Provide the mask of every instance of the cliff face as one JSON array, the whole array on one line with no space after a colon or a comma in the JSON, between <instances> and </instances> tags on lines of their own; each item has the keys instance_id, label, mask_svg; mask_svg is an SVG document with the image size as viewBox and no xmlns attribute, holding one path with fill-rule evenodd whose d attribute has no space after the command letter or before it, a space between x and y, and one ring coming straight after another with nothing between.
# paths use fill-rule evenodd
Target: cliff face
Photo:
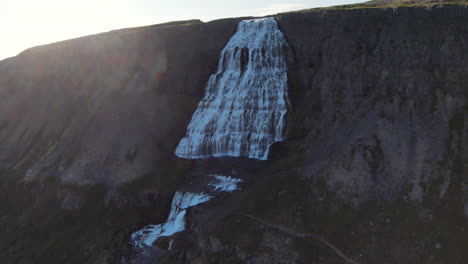
<instances>
[{"instance_id":1,"label":"cliff face","mask_svg":"<svg viewBox=\"0 0 468 264\"><path fill-rule=\"evenodd\" d=\"M197 212L192 216L194 233L179 240L184 249L180 252L175 251L168 262L198 258L203 263L212 259L237 261L245 263L342 263L342 259L316 237L320 234L359 263L462 263L466 257L459 242L466 243L467 187L466 123L468 76L467 54L468 32L466 26L467 8L459 7L429 8L331 10L279 15L277 19L295 52L295 62L290 65L290 92L293 102L294 116L288 141L275 146L267 169L253 172L251 176L257 183L221 203L234 208L228 213L216 207L210 212ZM205 222L222 214L221 219L207 228ZM188 247L182 241L197 240ZM180 254L188 251L190 257Z\"/></svg>"},{"instance_id":2,"label":"cliff face","mask_svg":"<svg viewBox=\"0 0 468 264\"><path fill-rule=\"evenodd\" d=\"M129 236L129 224L145 225L147 221L163 220L170 205L170 198L187 167L174 159L174 151L204 91L206 81L216 66L219 53L234 31L240 18L205 24L193 21L138 29L128 29L30 49L16 57L0 62L1 124L0 136L1 192L0 196L2 226L9 226L0 236L0 263L57 263L64 262L87 263L100 256L115 263L128 245L128 237L121 239L122 233ZM129 180L143 179L128 185Z\"/></svg>"},{"instance_id":3,"label":"cliff face","mask_svg":"<svg viewBox=\"0 0 468 264\"><path fill-rule=\"evenodd\" d=\"M43 178L49 176L58 177L63 181L81 185L102 183L113 185L135 179L157 168L166 167L167 159L173 156L174 148L185 132L185 126L203 93L207 78L214 71L219 53L234 31L238 20L233 19L215 23L175 26L104 34L31 49L15 58L2 62L0 82L2 97L1 164L3 169L14 170L25 174L20 177L27 181Z\"/></svg>"},{"instance_id":4,"label":"cliff face","mask_svg":"<svg viewBox=\"0 0 468 264\"><path fill-rule=\"evenodd\" d=\"M272 145L269 161L255 161L235 158L191 161L175 158L174 152L203 94L209 76L215 72L219 54L234 32L240 19L230 19L205 23L192 22L169 26L119 31L32 49L0 63L0 164L2 168L2 222L12 228L0 236L1 259L8 263L118 263L132 260L128 241L130 233L150 223L161 223L167 214L171 195L178 187L213 173L235 173L245 180L244 190L211 201L188 212L189 229L173 237L172 250L160 260L172 263L340 263L344 260L319 239L304 239L304 233L319 234L351 259L363 263L462 263L468 257L463 247L467 244L468 184L465 167L468 161L466 152L468 76L468 9L461 4L430 8L323 10L276 15L278 24L294 52L294 59L288 67L289 92L292 104L287 141Z\"/></svg>"},{"instance_id":5,"label":"cliff face","mask_svg":"<svg viewBox=\"0 0 468 264\"><path fill-rule=\"evenodd\" d=\"M463 156L466 131L464 126L466 105L467 71L466 41L468 32L462 21L466 21L466 8L447 8L427 10L415 8L352 10L345 13L337 11L285 15L278 19L296 52L297 62L290 75L296 89L296 126L290 137L299 137L308 162L304 170L305 175L324 174L330 186L336 189L338 195L357 202L362 199L393 199L405 194L410 201L421 201L427 193L423 188L433 181L440 181L438 192L443 198L449 186L458 176L452 174L455 170L453 160L456 155Z\"/></svg>"}]
</instances>

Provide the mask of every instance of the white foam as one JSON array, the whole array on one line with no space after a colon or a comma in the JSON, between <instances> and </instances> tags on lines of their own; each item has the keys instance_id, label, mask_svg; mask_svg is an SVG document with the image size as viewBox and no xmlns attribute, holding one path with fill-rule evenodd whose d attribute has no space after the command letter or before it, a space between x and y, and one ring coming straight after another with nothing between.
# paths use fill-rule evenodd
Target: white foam
<instances>
[{"instance_id":1,"label":"white foam","mask_svg":"<svg viewBox=\"0 0 468 264\"><path fill-rule=\"evenodd\" d=\"M185 230L185 219L186 209L192 206L198 205L211 199L211 197L205 194L187 193L176 192L172 201L170 213L166 223L158 225L149 225L131 235L132 244L137 247L151 246L159 237L170 236L178 232Z\"/></svg>"},{"instance_id":2,"label":"white foam","mask_svg":"<svg viewBox=\"0 0 468 264\"><path fill-rule=\"evenodd\" d=\"M213 187L215 191L232 192L238 189L238 184L243 181L240 179L229 177L227 176L213 175L211 176L215 179L213 181L208 184Z\"/></svg>"},{"instance_id":3,"label":"white foam","mask_svg":"<svg viewBox=\"0 0 468 264\"><path fill-rule=\"evenodd\" d=\"M217 72L211 76L207 84L205 96L199 104L188 127L186 136L182 138L176 150L176 155L183 158L193 159L224 156L245 157L267 160L269 147L275 142L285 140L285 121L289 106L287 86L287 62L292 55L286 40L273 17L264 19L246 20L239 23L237 30L221 53Z\"/></svg>"}]
</instances>

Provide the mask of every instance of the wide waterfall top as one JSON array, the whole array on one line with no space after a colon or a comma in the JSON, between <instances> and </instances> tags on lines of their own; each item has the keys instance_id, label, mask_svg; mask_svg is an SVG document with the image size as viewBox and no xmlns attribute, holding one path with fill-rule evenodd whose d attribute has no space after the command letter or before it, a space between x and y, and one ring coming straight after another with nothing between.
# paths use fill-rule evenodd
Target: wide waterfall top
<instances>
[{"instance_id":1,"label":"wide waterfall top","mask_svg":"<svg viewBox=\"0 0 468 264\"><path fill-rule=\"evenodd\" d=\"M291 51L283 34L279 29L276 21L273 17L262 19L246 20L240 22L236 31L220 54L217 72L211 76L207 84L205 95L199 104L188 126L186 136L180 141L175 154L180 157L192 159L224 156L245 157L265 160L268 156L269 147L275 142L284 140L286 132L285 125L289 106L287 80L287 65L292 56Z\"/></svg>"}]
</instances>

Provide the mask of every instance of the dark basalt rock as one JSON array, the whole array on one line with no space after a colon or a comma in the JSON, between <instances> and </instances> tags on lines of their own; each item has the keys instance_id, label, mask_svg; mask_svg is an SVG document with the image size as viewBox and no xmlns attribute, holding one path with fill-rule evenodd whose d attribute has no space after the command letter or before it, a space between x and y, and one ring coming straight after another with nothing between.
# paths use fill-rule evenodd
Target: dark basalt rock
<instances>
[{"instance_id":1,"label":"dark basalt rock","mask_svg":"<svg viewBox=\"0 0 468 264\"><path fill-rule=\"evenodd\" d=\"M235 174L244 179L244 189L188 211L188 231L174 236L173 249L160 259L163 263L344 263L342 259L320 241L287 235L300 233L319 234L352 260L362 263L464 263L468 257L465 247L468 243L468 179L466 175L467 154L468 68L468 10L464 4L373 8L323 9L277 15L276 19L296 56L289 66L289 90L292 103L287 141L273 144L269 161L237 159L181 160L173 153L203 93L209 75L215 71L220 51L229 40L241 18L208 22L190 21L170 25L121 30L29 49L18 56L0 62L0 224L5 227L0 234L0 263L132 263L134 252L128 243L130 234L148 224L162 223L167 217L171 198L177 187L211 173ZM271 226L287 228L288 232L281 232ZM252 215L265 222L255 221L245 215Z\"/></svg>"}]
</instances>

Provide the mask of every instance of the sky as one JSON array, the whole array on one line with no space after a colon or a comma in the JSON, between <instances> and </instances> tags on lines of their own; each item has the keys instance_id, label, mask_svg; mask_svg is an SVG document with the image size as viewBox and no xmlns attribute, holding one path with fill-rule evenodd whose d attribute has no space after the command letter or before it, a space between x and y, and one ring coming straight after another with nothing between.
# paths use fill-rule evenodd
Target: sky
<instances>
[{"instance_id":1,"label":"sky","mask_svg":"<svg viewBox=\"0 0 468 264\"><path fill-rule=\"evenodd\" d=\"M0 0L0 56L0 60L13 56L30 47L121 28L143 26L171 21L191 19L200 19L204 22L221 18L245 16L261 16L280 12L311 8L362 2L363 0L231 0L82 0Z\"/></svg>"}]
</instances>

